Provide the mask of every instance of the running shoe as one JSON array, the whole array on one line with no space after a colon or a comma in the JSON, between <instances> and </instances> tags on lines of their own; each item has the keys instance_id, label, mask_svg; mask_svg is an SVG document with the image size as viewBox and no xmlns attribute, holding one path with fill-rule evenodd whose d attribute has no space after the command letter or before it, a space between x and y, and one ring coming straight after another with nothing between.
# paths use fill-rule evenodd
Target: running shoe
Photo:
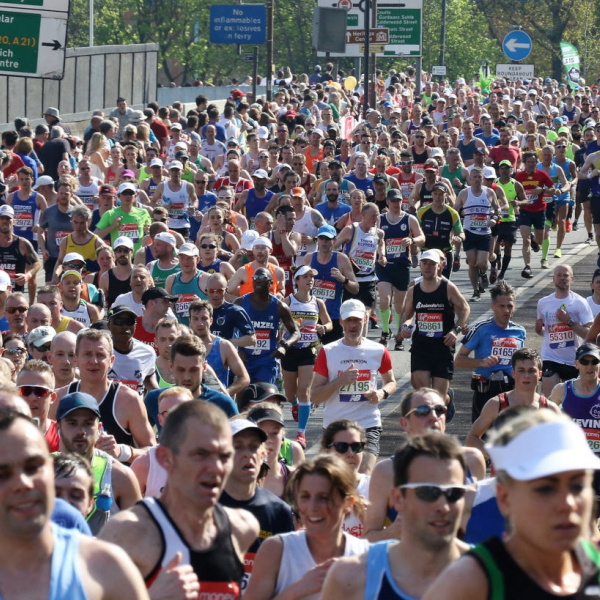
<instances>
[{"instance_id":1,"label":"running shoe","mask_svg":"<svg viewBox=\"0 0 600 600\"><path fill-rule=\"evenodd\" d=\"M549 269L549 264L547 259L542 259L541 262L541 268L544 269Z\"/></svg>"},{"instance_id":2,"label":"running shoe","mask_svg":"<svg viewBox=\"0 0 600 600\"><path fill-rule=\"evenodd\" d=\"M369 322L371 330L372 329L378 329L379 327L377 317L377 316L373 314L369 317Z\"/></svg>"},{"instance_id":3,"label":"running shoe","mask_svg":"<svg viewBox=\"0 0 600 600\"><path fill-rule=\"evenodd\" d=\"M538 243L535 240L532 233L531 238L531 247L533 251L537 253L539 251L540 247Z\"/></svg>"},{"instance_id":4,"label":"running shoe","mask_svg":"<svg viewBox=\"0 0 600 600\"><path fill-rule=\"evenodd\" d=\"M567 233L572 231L573 227L571 222L570 220L566 220L565 226L565 230Z\"/></svg>"},{"instance_id":5,"label":"running shoe","mask_svg":"<svg viewBox=\"0 0 600 600\"><path fill-rule=\"evenodd\" d=\"M572 224L572 229L573 231L577 231L578 229L578 223L576 219Z\"/></svg>"},{"instance_id":6,"label":"running shoe","mask_svg":"<svg viewBox=\"0 0 600 600\"><path fill-rule=\"evenodd\" d=\"M588 234L588 238L586 239L586 243L590 244L594 242L594 239L593 234L589 233Z\"/></svg>"},{"instance_id":7,"label":"running shoe","mask_svg":"<svg viewBox=\"0 0 600 600\"><path fill-rule=\"evenodd\" d=\"M560 258L562 257L562 253L560 248L555 249L554 258Z\"/></svg>"},{"instance_id":8,"label":"running shoe","mask_svg":"<svg viewBox=\"0 0 600 600\"><path fill-rule=\"evenodd\" d=\"M480 284L480 288L481 286L484 290L488 288L489 284L487 273L485 272L481 273L480 271L480 278L479 276Z\"/></svg>"},{"instance_id":9,"label":"running shoe","mask_svg":"<svg viewBox=\"0 0 600 600\"><path fill-rule=\"evenodd\" d=\"M306 449L306 441L305 434L300 432L298 432L296 436L296 442L297 442L301 445L303 449Z\"/></svg>"},{"instance_id":10,"label":"running shoe","mask_svg":"<svg viewBox=\"0 0 600 600\"><path fill-rule=\"evenodd\" d=\"M493 267L490 272L489 281L492 285L495 284L498 278L498 273L496 268L494 267Z\"/></svg>"},{"instance_id":11,"label":"running shoe","mask_svg":"<svg viewBox=\"0 0 600 600\"><path fill-rule=\"evenodd\" d=\"M388 330L388 332L382 332L381 336L379 340L379 343L387 347L387 345L388 341L391 336L391 334Z\"/></svg>"},{"instance_id":12,"label":"running shoe","mask_svg":"<svg viewBox=\"0 0 600 600\"><path fill-rule=\"evenodd\" d=\"M479 302L481 299L481 295L479 290L475 290L473 293L473 294L469 301L474 303L475 302Z\"/></svg>"},{"instance_id":13,"label":"running shoe","mask_svg":"<svg viewBox=\"0 0 600 600\"><path fill-rule=\"evenodd\" d=\"M417 268L419 265L419 259L418 254L413 254L411 257L411 264L412 268Z\"/></svg>"},{"instance_id":14,"label":"running shoe","mask_svg":"<svg viewBox=\"0 0 600 600\"><path fill-rule=\"evenodd\" d=\"M531 267L528 265L527 264L523 270L522 269L521 275L523 278L530 279L534 277L534 276L531 271Z\"/></svg>"},{"instance_id":15,"label":"running shoe","mask_svg":"<svg viewBox=\"0 0 600 600\"><path fill-rule=\"evenodd\" d=\"M455 255L454 257L452 269L454 273L460 270L461 266L460 261L460 257L459 255Z\"/></svg>"},{"instance_id":16,"label":"running shoe","mask_svg":"<svg viewBox=\"0 0 600 600\"><path fill-rule=\"evenodd\" d=\"M402 339L395 341L394 351L404 351L403 339Z\"/></svg>"},{"instance_id":17,"label":"running shoe","mask_svg":"<svg viewBox=\"0 0 600 600\"><path fill-rule=\"evenodd\" d=\"M292 416L294 420L294 421L298 422L299 404L299 402L298 402L294 405L292 405L291 410Z\"/></svg>"}]
</instances>

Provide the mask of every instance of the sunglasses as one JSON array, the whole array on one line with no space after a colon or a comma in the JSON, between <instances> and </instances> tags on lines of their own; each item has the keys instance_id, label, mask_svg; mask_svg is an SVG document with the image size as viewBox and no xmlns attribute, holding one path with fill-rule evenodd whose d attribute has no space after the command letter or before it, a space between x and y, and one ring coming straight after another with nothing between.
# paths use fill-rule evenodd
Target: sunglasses
<instances>
[{"instance_id":1,"label":"sunglasses","mask_svg":"<svg viewBox=\"0 0 600 600\"><path fill-rule=\"evenodd\" d=\"M136 320L132 318L119 317L115 317L110 320L110 321L113 325L118 326L127 326L131 327L136 324Z\"/></svg>"},{"instance_id":2,"label":"sunglasses","mask_svg":"<svg viewBox=\"0 0 600 600\"><path fill-rule=\"evenodd\" d=\"M579 363L584 366L591 366L589 365L595 366L599 364L600 364L600 362L596 359L589 359L583 358L579 360Z\"/></svg>"},{"instance_id":3,"label":"sunglasses","mask_svg":"<svg viewBox=\"0 0 600 600\"><path fill-rule=\"evenodd\" d=\"M18 306L20 307L6 307L5 311L10 314L15 314L16 312L23 313L27 312L28 308L29 307Z\"/></svg>"},{"instance_id":4,"label":"sunglasses","mask_svg":"<svg viewBox=\"0 0 600 600\"><path fill-rule=\"evenodd\" d=\"M201 244L201 249L216 249L217 247L216 245L212 244Z\"/></svg>"},{"instance_id":5,"label":"sunglasses","mask_svg":"<svg viewBox=\"0 0 600 600\"><path fill-rule=\"evenodd\" d=\"M19 387L19 394L24 397L30 396L32 394L39 398L45 397L50 394L54 390L40 386L36 386L24 385Z\"/></svg>"},{"instance_id":6,"label":"sunglasses","mask_svg":"<svg viewBox=\"0 0 600 600\"><path fill-rule=\"evenodd\" d=\"M193 182L199 185L201 184L205 184L208 182L205 180L196 180Z\"/></svg>"},{"instance_id":7,"label":"sunglasses","mask_svg":"<svg viewBox=\"0 0 600 600\"><path fill-rule=\"evenodd\" d=\"M334 448L337 453L342 454L346 454L350 448L354 454L358 454L363 452L365 446L365 442L355 442L351 443L343 442L333 442L328 445L328 448Z\"/></svg>"},{"instance_id":8,"label":"sunglasses","mask_svg":"<svg viewBox=\"0 0 600 600\"><path fill-rule=\"evenodd\" d=\"M115 253L118 254L122 254L122 253L126 254L130 252L131 250L128 248L124 247L120 247L116 249L115 248Z\"/></svg>"},{"instance_id":9,"label":"sunglasses","mask_svg":"<svg viewBox=\"0 0 600 600\"><path fill-rule=\"evenodd\" d=\"M163 217L161 218L154 218L153 220L154 222L158 222L167 223L169 219L167 218L169 217Z\"/></svg>"},{"instance_id":10,"label":"sunglasses","mask_svg":"<svg viewBox=\"0 0 600 600\"><path fill-rule=\"evenodd\" d=\"M84 265L83 265L79 263L66 263L65 266L70 270L75 270L79 271L82 270Z\"/></svg>"},{"instance_id":11,"label":"sunglasses","mask_svg":"<svg viewBox=\"0 0 600 600\"><path fill-rule=\"evenodd\" d=\"M433 406L428 405L424 405L418 406L409 411L404 417L407 417L414 413L417 417L427 417L433 410L437 417L447 414L448 410L446 406L441 404L438 404Z\"/></svg>"},{"instance_id":12,"label":"sunglasses","mask_svg":"<svg viewBox=\"0 0 600 600\"><path fill-rule=\"evenodd\" d=\"M413 161L407 160L409 161L401 161L401 164L404 165L409 165L413 164Z\"/></svg>"},{"instance_id":13,"label":"sunglasses","mask_svg":"<svg viewBox=\"0 0 600 600\"><path fill-rule=\"evenodd\" d=\"M206 291L210 294L213 294L224 295L226 291L226 288L222 288L214 289L210 288Z\"/></svg>"},{"instance_id":14,"label":"sunglasses","mask_svg":"<svg viewBox=\"0 0 600 600\"><path fill-rule=\"evenodd\" d=\"M18 347L16 348L5 348L3 353L7 355L15 355L17 356L25 353L27 351L23 348Z\"/></svg>"},{"instance_id":15,"label":"sunglasses","mask_svg":"<svg viewBox=\"0 0 600 600\"><path fill-rule=\"evenodd\" d=\"M265 281L272 282L272 280L270 277L262 276L255 276L254 278L253 276L253 281Z\"/></svg>"},{"instance_id":16,"label":"sunglasses","mask_svg":"<svg viewBox=\"0 0 600 600\"><path fill-rule=\"evenodd\" d=\"M430 503L436 502L443 494L449 504L453 504L457 502L465 496L468 487L464 485L457 485L453 486L447 485L440 485L428 483L411 483L400 486L400 489L414 489L416 497L420 500Z\"/></svg>"},{"instance_id":17,"label":"sunglasses","mask_svg":"<svg viewBox=\"0 0 600 600\"><path fill-rule=\"evenodd\" d=\"M52 344L48 343L41 346L38 346L34 344L32 344L37 351L40 352L45 352L50 351L51 347L51 345Z\"/></svg>"},{"instance_id":18,"label":"sunglasses","mask_svg":"<svg viewBox=\"0 0 600 600\"><path fill-rule=\"evenodd\" d=\"M130 190L126 190L120 193L122 194L120 195L131 196L135 195L135 192L134 192Z\"/></svg>"}]
</instances>

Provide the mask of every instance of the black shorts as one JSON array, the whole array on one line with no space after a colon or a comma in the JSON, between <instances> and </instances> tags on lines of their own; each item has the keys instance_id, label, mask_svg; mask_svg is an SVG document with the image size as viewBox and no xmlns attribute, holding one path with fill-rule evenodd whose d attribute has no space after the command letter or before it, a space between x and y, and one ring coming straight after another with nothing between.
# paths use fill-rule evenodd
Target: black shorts
<instances>
[{"instance_id":1,"label":"black shorts","mask_svg":"<svg viewBox=\"0 0 600 600\"><path fill-rule=\"evenodd\" d=\"M592 220L594 225L600 224L600 196L592 194L590 198L590 205L592 216Z\"/></svg>"},{"instance_id":2,"label":"black shorts","mask_svg":"<svg viewBox=\"0 0 600 600\"><path fill-rule=\"evenodd\" d=\"M414 350L411 346L411 372L420 371L426 371L430 373L432 377L449 380L453 380L454 364L453 352L449 349L448 354L428 353L424 351Z\"/></svg>"},{"instance_id":3,"label":"black shorts","mask_svg":"<svg viewBox=\"0 0 600 600\"><path fill-rule=\"evenodd\" d=\"M400 291L407 291L410 280L410 268L408 264L401 264L397 265L389 264L386 267L376 266L376 274L379 280L379 281L389 283Z\"/></svg>"},{"instance_id":4,"label":"black shorts","mask_svg":"<svg viewBox=\"0 0 600 600\"><path fill-rule=\"evenodd\" d=\"M343 297L343 301L354 299L360 300L364 304L366 308L371 308L374 306L376 298L376 281L359 281L359 291L356 295L348 293L348 291L344 289Z\"/></svg>"},{"instance_id":5,"label":"black shorts","mask_svg":"<svg viewBox=\"0 0 600 600\"><path fill-rule=\"evenodd\" d=\"M290 347L281 359L281 366L283 370L291 372L298 372L298 367L307 366L313 366L316 360L316 348L312 347L304 348L300 348Z\"/></svg>"},{"instance_id":6,"label":"black shorts","mask_svg":"<svg viewBox=\"0 0 600 600\"><path fill-rule=\"evenodd\" d=\"M58 258L49 257L44 263L45 279L45 283L47 284L51 282L53 278L54 269Z\"/></svg>"},{"instance_id":7,"label":"black shorts","mask_svg":"<svg viewBox=\"0 0 600 600\"><path fill-rule=\"evenodd\" d=\"M551 224L553 223L556 216L557 208L556 202L554 201L555 202L548 203L545 210L545 220Z\"/></svg>"},{"instance_id":8,"label":"black shorts","mask_svg":"<svg viewBox=\"0 0 600 600\"><path fill-rule=\"evenodd\" d=\"M493 237L497 237L498 235L498 223L497 223L492 227L491 228L491 236Z\"/></svg>"},{"instance_id":9,"label":"black shorts","mask_svg":"<svg viewBox=\"0 0 600 600\"><path fill-rule=\"evenodd\" d=\"M517 242L517 220L513 221L500 222L498 225L498 242L508 242L514 244Z\"/></svg>"},{"instance_id":10,"label":"black shorts","mask_svg":"<svg viewBox=\"0 0 600 600\"><path fill-rule=\"evenodd\" d=\"M463 243L463 248L465 252L472 250L483 251L488 253L491 247L491 242L492 236L488 234L479 235L465 230L465 239Z\"/></svg>"},{"instance_id":11,"label":"black shorts","mask_svg":"<svg viewBox=\"0 0 600 600\"><path fill-rule=\"evenodd\" d=\"M379 456L380 448L380 439L382 431L382 427L375 426L366 429L366 442L365 451L370 453L377 457Z\"/></svg>"},{"instance_id":12,"label":"black shorts","mask_svg":"<svg viewBox=\"0 0 600 600\"><path fill-rule=\"evenodd\" d=\"M544 210L536 212L533 212L525 210L521 210L519 216L518 224L521 228L523 226L529 227L533 226L537 230L544 230L545 215L545 211Z\"/></svg>"},{"instance_id":13,"label":"black shorts","mask_svg":"<svg viewBox=\"0 0 600 600\"><path fill-rule=\"evenodd\" d=\"M565 381L577 378L579 374L578 370L573 366L551 361L544 360L543 363L542 376L546 378L552 377L554 375L558 375L561 381Z\"/></svg>"}]
</instances>

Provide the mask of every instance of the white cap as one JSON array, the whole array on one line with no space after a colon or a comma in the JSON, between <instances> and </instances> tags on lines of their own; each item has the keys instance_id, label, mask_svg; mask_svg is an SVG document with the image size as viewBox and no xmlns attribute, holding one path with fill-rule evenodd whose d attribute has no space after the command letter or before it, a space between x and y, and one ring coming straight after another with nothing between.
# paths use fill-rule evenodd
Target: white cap
<instances>
[{"instance_id":1,"label":"white cap","mask_svg":"<svg viewBox=\"0 0 600 600\"><path fill-rule=\"evenodd\" d=\"M432 148L431 151L430 157L433 158L440 156L438 157L443 157L444 155L443 149L435 147L437 148Z\"/></svg>"},{"instance_id":2,"label":"white cap","mask_svg":"<svg viewBox=\"0 0 600 600\"><path fill-rule=\"evenodd\" d=\"M489 179L496 178L496 173L493 167L487 166L486 165L483 169L483 176L485 179Z\"/></svg>"},{"instance_id":3,"label":"white cap","mask_svg":"<svg viewBox=\"0 0 600 600\"><path fill-rule=\"evenodd\" d=\"M268 174L265 170L261 169L256 169L252 175L252 177L257 178L264 179L268 179Z\"/></svg>"},{"instance_id":4,"label":"white cap","mask_svg":"<svg viewBox=\"0 0 600 600\"><path fill-rule=\"evenodd\" d=\"M154 240L158 240L171 245L174 247L176 246L176 240L174 236L170 233L168 232L160 232L154 236Z\"/></svg>"},{"instance_id":5,"label":"white cap","mask_svg":"<svg viewBox=\"0 0 600 600\"><path fill-rule=\"evenodd\" d=\"M182 130L182 126L180 123L176 122L172 124L171 123L170 129L175 129Z\"/></svg>"},{"instance_id":6,"label":"white cap","mask_svg":"<svg viewBox=\"0 0 600 600\"><path fill-rule=\"evenodd\" d=\"M123 236L121 236L117 238L113 244L113 249L115 249L121 246L123 246L133 250L134 246L133 242L130 238Z\"/></svg>"},{"instance_id":7,"label":"white cap","mask_svg":"<svg viewBox=\"0 0 600 600\"><path fill-rule=\"evenodd\" d=\"M258 135L259 139L268 139L269 133L268 128L264 126L260 126L258 129Z\"/></svg>"},{"instance_id":8,"label":"white cap","mask_svg":"<svg viewBox=\"0 0 600 600\"><path fill-rule=\"evenodd\" d=\"M169 166L169 170L176 169L183 170L183 166L181 162L176 160L175 160L171 162Z\"/></svg>"},{"instance_id":9,"label":"white cap","mask_svg":"<svg viewBox=\"0 0 600 600\"><path fill-rule=\"evenodd\" d=\"M272 245L271 241L267 238L260 236L258 236L254 241L252 245L252 250L259 246L265 246L272 250Z\"/></svg>"},{"instance_id":10,"label":"white cap","mask_svg":"<svg viewBox=\"0 0 600 600\"><path fill-rule=\"evenodd\" d=\"M580 426L573 422L565 421L544 423L528 428L504 446L493 446L486 443L485 447L494 465L496 471L506 471L514 480L527 481L563 472L579 470L600 470L600 459L594 455L589 447L584 433Z\"/></svg>"},{"instance_id":11,"label":"white cap","mask_svg":"<svg viewBox=\"0 0 600 600\"><path fill-rule=\"evenodd\" d=\"M242 249L247 250L252 250L253 242L259 237L259 233L255 230L247 230L242 234L240 243Z\"/></svg>"},{"instance_id":12,"label":"white cap","mask_svg":"<svg viewBox=\"0 0 600 600\"><path fill-rule=\"evenodd\" d=\"M137 187L134 184L129 182L126 182L121 184L117 190L117 194L121 194L123 191L128 190L132 191L135 193L137 191Z\"/></svg>"},{"instance_id":13,"label":"white cap","mask_svg":"<svg viewBox=\"0 0 600 600\"><path fill-rule=\"evenodd\" d=\"M76 252L70 252L65 255L63 259L63 264L68 263L74 261L79 261L85 263L85 261L84 257L80 254Z\"/></svg>"},{"instance_id":14,"label":"white cap","mask_svg":"<svg viewBox=\"0 0 600 600\"><path fill-rule=\"evenodd\" d=\"M294 280L303 275L310 272L315 276L318 275L318 271L314 269L307 265L303 265L295 272L293 276Z\"/></svg>"},{"instance_id":15,"label":"white cap","mask_svg":"<svg viewBox=\"0 0 600 600\"><path fill-rule=\"evenodd\" d=\"M153 167L158 166L163 167L164 165L162 160L158 158L153 158L155 159L152 159L149 165L149 167Z\"/></svg>"},{"instance_id":16,"label":"white cap","mask_svg":"<svg viewBox=\"0 0 600 600\"><path fill-rule=\"evenodd\" d=\"M366 313L366 309L364 304L359 300L353 299L344 301L341 305L340 310L340 318L343 320L353 317L359 318L361 319L365 317Z\"/></svg>"},{"instance_id":17,"label":"white cap","mask_svg":"<svg viewBox=\"0 0 600 600\"><path fill-rule=\"evenodd\" d=\"M460 77L457 81L458 84L465 85L465 83L466 83L464 78Z\"/></svg>"},{"instance_id":18,"label":"white cap","mask_svg":"<svg viewBox=\"0 0 600 600\"><path fill-rule=\"evenodd\" d=\"M0 206L0 217L7 217L14 218L14 212L13 208L9 205L4 205Z\"/></svg>"},{"instance_id":19,"label":"white cap","mask_svg":"<svg viewBox=\"0 0 600 600\"><path fill-rule=\"evenodd\" d=\"M190 256L199 256L199 251L196 245L192 243L183 243L178 250L179 255L183 254Z\"/></svg>"},{"instance_id":20,"label":"white cap","mask_svg":"<svg viewBox=\"0 0 600 600\"><path fill-rule=\"evenodd\" d=\"M4 270L0 269L0 292L8 291L7 290L10 286L11 288L11 282L10 277Z\"/></svg>"},{"instance_id":21,"label":"white cap","mask_svg":"<svg viewBox=\"0 0 600 600\"><path fill-rule=\"evenodd\" d=\"M28 345L32 344L35 346L41 346L49 342L51 342L56 335L56 332L54 328L50 326L40 326L30 331L27 338Z\"/></svg>"},{"instance_id":22,"label":"white cap","mask_svg":"<svg viewBox=\"0 0 600 600\"><path fill-rule=\"evenodd\" d=\"M41 175L43 176L38 177L34 185L32 186L34 190L36 190L40 187L46 185L52 185L54 184L54 180L50 176L46 175Z\"/></svg>"},{"instance_id":23,"label":"white cap","mask_svg":"<svg viewBox=\"0 0 600 600\"><path fill-rule=\"evenodd\" d=\"M434 250L427 250L421 254L420 261L426 260L430 260L437 264L441 263L441 258L438 252Z\"/></svg>"}]
</instances>

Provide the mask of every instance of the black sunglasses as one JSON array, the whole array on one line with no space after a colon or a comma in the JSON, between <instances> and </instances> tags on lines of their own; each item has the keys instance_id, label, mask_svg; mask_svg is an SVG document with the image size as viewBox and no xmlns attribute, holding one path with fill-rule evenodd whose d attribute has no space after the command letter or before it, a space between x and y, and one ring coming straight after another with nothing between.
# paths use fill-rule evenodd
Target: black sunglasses
<instances>
[{"instance_id":1,"label":"black sunglasses","mask_svg":"<svg viewBox=\"0 0 600 600\"><path fill-rule=\"evenodd\" d=\"M40 352L46 352L51 350L51 345L52 344L48 343L41 346L38 346L34 344L32 344L37 351Z\"/></svg>"},{"instance_id":2,"label":"black sunglasses","mask_svg":"<svg viewBox=\"0 0 600 600\"><path fill-rule=\"evenodd\" d=\"M343 442L333 442L328 445L328 448L334 448L337 453L342 454L346 454L350 448L354 454L358 454L363 452L365 446L365 442L355 442L351 443Z\"/></svg>"},{"instance_id":3,"label":"black sunglasses","mask_svg":"<svg viewBox=\"0 0 600 600\"><path fill-rule=\"evenodd\" d=\"M136 321L136 319L124 317L113 317L110 321L113 325L118 326L131 326L135 325Z\"/></svg>"},{"instance_id":4,"label":"black sunglasses","mask_svg":"<svg viewBox=\"0 0 600 600\"><path fill-rule=\"evenodd\" d=\"M212 244L201 244L201 249L216 249L217 247L216 245Z\"/></svg>"},{"instance_id":5,"label":"black sunglasses","mask_svg":"<svg viewBox=\"0 0 600 600\"><path fill-rule=\"evenodd\" d=\"M441 404L438 404L433 406L427 405L421 405L414 408L407 413L404 417L407 417L414 413L417 417L427 417L433 410L437 417L447 414L448 410L446 406Z\"/></svg>"},{"instance_id":6,"label":"black sunglasses","mask_svg":"<svg viewBox=\"0 0 600 600\"><path fill-rule=\"evenodd\" d=\"M39 398L45 397L50 394L53 390L40 386L22 385L24 386L19 386L19 394L24 397L30 396L32 394Z\"/></svg>"},{"instance_id":7,"label":"black sunglasses","mask_svg":"<svg viewBox=\"0 0 600 600\"><path fill-rule=\"evenodd\" d=\"M417 498L425 502L432 503L437 501L443 494L449 504L454 504L464 497L469 487L462 485L453 486L447 485L440 485L428 483L411 483L400 486L400 489L414 489Z\"/></svg>"},{"instance_id":8,"label":"black sunglasses","mask_svg":"<svg viewBox=\"0 0 600 600\"><path fill-rule=\"evenodd\" d=\"M589 359L583 358L579 360L579 363L584 366L589 366L591 365L595 366L599 364L600 364L600 362L596 359Z\"/></svg>"},{"instance_id":9,"label":"black sunglasses","mask_svg":"<svg viewBox=\"0 0 600 600\"><path fill-rule=\"evenodd\" d=\"M120 194L123 195L132 196L136 193L130 190L125 190Z\"/></svg>"}]
</instances>

